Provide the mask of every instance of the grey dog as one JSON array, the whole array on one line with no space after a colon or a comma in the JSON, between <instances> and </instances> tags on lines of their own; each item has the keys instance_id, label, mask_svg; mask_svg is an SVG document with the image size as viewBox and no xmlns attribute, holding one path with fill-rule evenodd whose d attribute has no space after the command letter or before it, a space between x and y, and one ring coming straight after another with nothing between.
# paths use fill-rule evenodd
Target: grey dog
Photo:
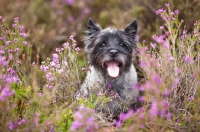
<instances>
[{"instance_id":1,"label":"grey dog","mask_svg":"<svg viewBox=\"0 0 200 132\"><path fill-rule=\"evenodd\" d=\"M103 105L97 105L95 110L102 111L105 113L110 113L114 115L118 115L122 112L126 111L126 110L131 108L135 109L138 101L139 94L139 90L133 86L137 83L137 74L133 62L134 55L137 47L136 43L137 21L135 20L130 24L123 30L119 30L115 28L111 27L104 29L102 29L99 25L94 23L91 17L88 22L88 29L84 44L85 44L85 50L87 54L90 65L90 69L87 74L86 78L80 89L80 96L87 96L91 94L91 89L95 88L104 90L108 89L115 93L119 95L119 96L115 98L111 101Z\"/></svg>"}]
</instances>

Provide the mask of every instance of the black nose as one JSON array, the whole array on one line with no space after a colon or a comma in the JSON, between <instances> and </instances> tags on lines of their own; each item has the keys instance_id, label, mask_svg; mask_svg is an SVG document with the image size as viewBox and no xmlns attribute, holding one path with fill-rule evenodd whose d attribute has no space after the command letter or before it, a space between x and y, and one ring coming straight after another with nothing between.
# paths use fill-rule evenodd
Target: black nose
<instances>
[{"instance_id":1,"label":"black nose","mask_svg":"<svg viewBox=\"0 0 200 132\"><path fill-rule=\"evenodd\" d=\"M118 51L116 50L110 50L110 56L112 57L116 57L118 55Z\"/></svg>"}]
</instances>

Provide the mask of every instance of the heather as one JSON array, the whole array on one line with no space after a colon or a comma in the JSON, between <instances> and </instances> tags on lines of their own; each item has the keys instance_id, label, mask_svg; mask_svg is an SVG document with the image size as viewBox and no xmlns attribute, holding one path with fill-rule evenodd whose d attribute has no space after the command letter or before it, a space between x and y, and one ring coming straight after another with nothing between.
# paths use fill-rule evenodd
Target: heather
<instances>
[{"instance_id":1,"label":"heather","mask_svg":"<svg viewBox=\"0 0 200 132\"><path fill-rule=\"evenodd\" d=\"M139 82L132 87L140 89L144 94L139 99L144 105L136 111L128 111L127 113L121 114L118 120L112 120L111 116L106 117L101 113L97 113L94 108L99 101L112 101L112 98L116 98L116 94L112 97L107 97L101 93L95 94L88 98L81 98L78 100L74 97L88 70L88 64L83 54L81 46L76 39L80 40L73 31L73 26L81 27L81 22L90 12L89 7L95 4L88 0L85 4L90 6L86 8L83 1L76 5L73 0L69 1L65 1L69 9L64 11L62 2L52 1L51 5L56 12L62 16L68 13L68 10L79 12L70 16L65 24L74 23L69 27L61 28L59 24L54 23L64 22L60 19L53 20L56 15L51 15L49 22L45 19L41 23L48 23L57 25L57 29L64 29L61 31L51 31L42 24L35 29L31 30L35 23L31 21L29 26L24 27L21 23L24 16L13 17L12 21L7 19L7 16L0 16L0 78L0 129L6 131L105 131L199 131L200 109L199 107L200 103L200 57L199 49L200 39L200 19L195 19L189 29L185 26L189 21L179 18L183 15L179 8L173 9L172 4L168 3L163 4L161 8L157 8L154 13L162 21L156 24L160 31L150 34L148 39L144 40L139 33L137 60L135 60L137 64L139 77ZM44 8L44 11L51 12L47 5L39 6L41 1L37 1L34 6L30 4L33 7ZM52 46L53 50L50 51L50 46L44 46L47 44L51 45L55 42L58 47ZM101 20L106 20L105 10ZM47 38L55 37L56 41L52 39L50 43ZM63 32L67 32L68 38L64 35ZM78 24L73 21L79 20ZM80 17L79 13L84 13ZM58 42L63 42L59 46ZM81 11L84 7L84 12Z\"/></svg>"}]
</instances>

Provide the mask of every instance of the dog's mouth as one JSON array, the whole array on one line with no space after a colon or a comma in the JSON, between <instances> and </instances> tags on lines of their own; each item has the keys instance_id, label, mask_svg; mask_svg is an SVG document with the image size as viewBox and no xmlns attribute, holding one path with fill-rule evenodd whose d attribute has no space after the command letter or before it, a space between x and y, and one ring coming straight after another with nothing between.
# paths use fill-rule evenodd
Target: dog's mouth
<instances>
[{"instance_id":1,"label":"dog's mouth","mask_svg":"<svg viewBox=\"0 0 200 132\"><path fill-rule=\"evenodd\" d=\"M120 67L121 64L117 61L108 61L110 62L106 62L107 69L109 76L113 77L114 78L118 77L119 73Z\"/></svg>"}]
</instances>

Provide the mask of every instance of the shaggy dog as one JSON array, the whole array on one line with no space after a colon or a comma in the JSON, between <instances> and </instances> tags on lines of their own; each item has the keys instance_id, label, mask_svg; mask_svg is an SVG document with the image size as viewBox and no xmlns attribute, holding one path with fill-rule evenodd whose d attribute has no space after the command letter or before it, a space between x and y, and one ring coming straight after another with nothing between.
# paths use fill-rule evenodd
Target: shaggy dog
<instances>
[{"instance_id":1,"label":"shaggy dog","mask_svg":"<svg viewBox=\"0 0 200 132\"><path fill-rule=\"evenodd\" d=\"M85 44L85 50L87 54L90 65L90 71L88 71L85 81L81 86L79 96L86 96L91 95L91 89L95 88L104 90L110 93L115 93L115 98L105 104L99 104L95 107L97 111L101 111L105 113L110 113L114 115L118 115L121 113L126 111L131 108L136 109L138 101L139 91L136 87L135 89L133 85L137 83L137 74L133 64L133 60L134 54L137 48L136 43L137 21L135 20L130 24L122 30L119 30L115 28L111 27L103 29L98 25L94 23L91 17L88 22L88 29L84 44Z\"/></svg>"}]
</instances>

